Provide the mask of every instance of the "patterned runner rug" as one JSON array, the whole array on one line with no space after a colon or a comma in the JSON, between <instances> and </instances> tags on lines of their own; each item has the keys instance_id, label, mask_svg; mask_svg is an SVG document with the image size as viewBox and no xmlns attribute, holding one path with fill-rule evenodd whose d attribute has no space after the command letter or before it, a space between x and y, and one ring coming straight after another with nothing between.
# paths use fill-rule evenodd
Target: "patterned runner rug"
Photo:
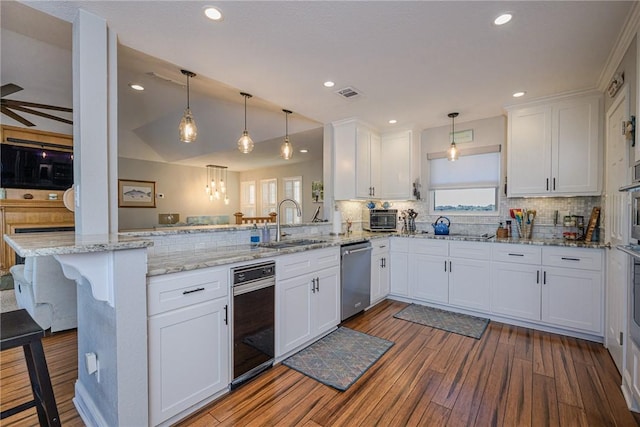
<instances>
[{"instance_id":1,"label":"patterned runner rug","mask_svg":"<svg viewBox=\"0 0 640 427\"><path fill-rule=\"evenodd\" d=\"M387 350L393 346L393 342L343 327L340 328L308 347L281 362L286 366L298 371L307 376L341 391L345 391L363 375Z\"/></svg>"},{"instance_id":2,"label":"patterned runner rug","mask_svg":"<svg viewBox=\"0 0 640 427\"><path fill-rule=\"evenodd\" d=\"M486 328L490 319L447 311L439 309L415 304L411 304L393 316L396 318L447 331L477 339L480 339Z\"/></svg>"}]
</instances>

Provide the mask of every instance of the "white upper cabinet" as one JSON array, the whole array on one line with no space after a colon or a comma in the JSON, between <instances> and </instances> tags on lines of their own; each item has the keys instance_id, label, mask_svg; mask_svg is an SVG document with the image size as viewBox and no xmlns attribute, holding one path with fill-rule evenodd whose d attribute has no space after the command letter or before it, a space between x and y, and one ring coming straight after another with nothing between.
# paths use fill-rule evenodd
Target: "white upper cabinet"
<instances>
[{"instance_id":1,"label":"white upper cabinet","mask_svg":"<svg viewBox=\"0 0 640 427\"><path fill-rule=\"evenodd\" d=\"M406 200L412 198L412 184L419 172L419 144L413 131L401 131L380 135L369 126L356 120L351 119L333 123L334 183L334 196L336 200L363 199L399 199Z\"/></svg>"},{"instance_id":2,"label":"white upper cabinet","mask_svg":"<svg viewBox=\"0 0 640 427\"><path fill-rule=\"evenodd\" d=\"M416 137L416 133L410 130L383 134L381 136L381 157L383 161L382 165L379 197L387 199L399 199L408 200L413 198L413 188L412 184L419 173L419 154L418 152L419 142Z\"/></svg>"},{"instance_id":3,"label":"white upper cabinet","mask_svg":"<svg viewBox=\"0 0 640 427\"><path fill-rule=\"evenodd\" d=\"M508 132L507 189L509 197L534 196L569 196L600 195L602 186L602 155L603 149L601 141L601 94L592 93L509 108L508 116Z\"/></svg>"}]
</instances>

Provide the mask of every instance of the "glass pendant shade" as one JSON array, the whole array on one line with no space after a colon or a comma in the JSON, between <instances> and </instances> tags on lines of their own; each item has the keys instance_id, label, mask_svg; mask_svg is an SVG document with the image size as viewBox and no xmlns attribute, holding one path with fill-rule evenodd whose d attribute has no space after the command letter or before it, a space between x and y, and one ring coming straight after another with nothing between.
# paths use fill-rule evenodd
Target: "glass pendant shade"
<instances>
[{"instance_id":1,"label":"glass pendant shade","mask_svg":"<svg viewBox=\"0 0 640 427\"><path fill-rule=\"evenodd\" d=\"M180 141L186 143L190 143L196 141L197 137L197 127L195 121L191 112L190 108L186 108L179 125L179 131Z\"/></svg>"},{"instance_id":2,"label":"glass pendant shade","mask_svg":"<svg viewBox=\"0 0 640 427\"><path fill-rule=\"evenodd\" d=\"M244 97L244 130L241 136L238 141L238 148L241 153L246 154L250 153L254 147L254 142L250 137L247 128L247 99L252 97L252 95L244 92L239 93Z\"/></svg>"},{"instance_id":3,"label":"glass pendant shade","mask_svg":"<svg viewBox=\"0 0 640 427\"><path fill-rule=\"evenodd\" d=\"M460 114L456 112L448 113L448 117L452 119L451 144L447 152L447 157L449 161L455 161L459 158L459 153L455 143L455 118Z\"/></svg>"},{"instance_id":4,"label":"glass pendant shade","mask_svg":"<svg viewBox=\"0 0 640 427\"><path fill-rule=\"evenodd\" d=\"M196 76L196 74L192 72L185 70L181 70L182 74L186 76L187 80L187 106L179 124L179 137L180 141L186 143L190 143L196 141L197 137L197 127L192 113L190 109L190 92L189 79Z\"/></svg>"},{"instance_id":5,"label":"glass pendant shade","mask_svg":"<svg viewBox=\"0 0 640 427\"><path fill-rule=\"evenodd\" d=\"M284 141L280 148L280 157L286 160L290 160L292 158L293 154L293 148L289 141L288 136Z\"/></svg>"},{"instance_id":6,"label":"glass pendant shade","mask_svg":"<svg viewBox=\"0 0 640 427\"><path fill-rule=\"evenodd\" d=\"M293 148L289 140L288 133L288 115L293 112L289 110L284 109L282 110L285 114L285 121L286 125L285 130L285 137L283 142L280 148L280 157L285 160L290 160L293 155Z\"/></svg>"},{"instance_id":7,"label":"glass pendant shade","mask_svg":"<svg viewBox=\"0 0 640 427\"><path fill-rule=\"evenodd\" d=\"M253 150L254 146L254 142L253 141L250 137L248 132L245 128L242 135L238 141L238 147L239 151L245 154L249 153Z\"/></svg>"}]
</instances>

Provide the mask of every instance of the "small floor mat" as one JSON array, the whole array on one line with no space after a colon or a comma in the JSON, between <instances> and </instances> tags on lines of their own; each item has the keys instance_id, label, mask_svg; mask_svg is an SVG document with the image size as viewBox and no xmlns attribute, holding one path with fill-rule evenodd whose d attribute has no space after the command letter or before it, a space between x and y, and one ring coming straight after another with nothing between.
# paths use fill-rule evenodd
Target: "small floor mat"
<instances>
[{"instance_id":1,"label":"small floor mat","mask_svg":"<svg viewBox=\"0 0 640 427\"><path fill-rule=\"evenodd\" d=\"M390 341L343 327L340 328L308 347L281 362L286 366L298 371L307 376L341 391L345 391L363 375L394 343Z\"/></svg>"},{"instance_id":2,"label":"small floor mat","mask_svg":"<svg viewBox=\"0 0 640 427\"><path fill-rule=\"evenodd\" d=\"M463 314L448 311L426 306L415 304L411 304L393 316L396 318L447 331L477 339L480 339L489 323L489 319Z\"/></svg>"}]
</instances>

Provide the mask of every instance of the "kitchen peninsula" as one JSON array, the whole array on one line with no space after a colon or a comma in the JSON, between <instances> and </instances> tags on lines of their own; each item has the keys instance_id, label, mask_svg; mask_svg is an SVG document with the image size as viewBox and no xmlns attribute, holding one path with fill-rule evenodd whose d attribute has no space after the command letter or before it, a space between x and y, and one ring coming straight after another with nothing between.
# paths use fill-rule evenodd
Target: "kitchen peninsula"
<instances>
[{"instance_id":1,"label":"kitchen peninsula","mask_svg":"<svg viewBox=\"0 0 640 427\"><path fill-rule=\"evenodd\" d=\"M5 236L5 240L22 256L55 255L65 267L65 272L79 281L79 354L96 353L103 369L100 381L95 373L89 374L81 357L75 401L80 413L94 401L108 402L112 408L102 407L96 412L106 419L105 411L117 410L124 395L129 397L126 404L148 407L149 425L160 425L177 421L228 391L228 355L220 359L220 383L204 396L187 393L191 399L180 399L176 408L167 408L166 402L154 404L154 390L166 385L158 381L156 368L152 318L179 312L185 314L192 308L203 307L213 295L196 294L177 307L175 298L184 298L182 289L196 276L218 277L221 281L215 298L223 307L229 304L229 272L232 267L262 260L275 260L277 265L292 256L302 259L317 258L320 253L337 253L340 244L358 240L389 241L385 257L390 259L390 287L383 291L382 297L430 305L472 314L479 314L494 320L601 341L603 332L602 244L548 239L527 240L483 238L474 235L442 236L421 233L408 235L397 233L353 233L347 236L330 236L330 224L307 224L286 229L293 234L288 239L314 238L316 243L279 249L249 246L249 227L215 227L157 230L122 233L115 236L85 236L77 239L73 233L48 233ZM134 380L117 383L119 390L111 389L105 381L113 372L109 359L117 359L117 376L125 366L136 365ZM100 267L104 262L127 262L130 275L120 280L105 280ZM586 306L588 310L568 313L578 317L559 316L558 306ZM444 262L454 271L443 279L428 269L433 265L440 271ZM567 271L592 286L589 292L579 291ZM275 359L280 360L302 347L298 345L291 349L282 349ZM213 363L194 369L203 379ZM509 283L526 284L515 291L503 285ZM581 298L581 304L566 304L565 298ZM230 340L226 326L221 337L223 343ZM276 316L276 330L283 327L279 312ZM156 294L157 279L164 283L160 294ZM303 347L327 332L304 340ZM157 311L158 304L171 305L164 311ZM87 419L96 419L93 407ZM125 350L137 347L136 356ZM563 288L556 285L560 280L569 285ZM141 273L143 281L131 280ZM548 282L545 288L542 282L543 274ZM131 324L143 325L136 331ZM479 280L483 271L487 280ZM114 348L127 354L118 355ZM277 296L280 281L276 280ZM428 282L417 277L429 277ZM545 301L556 305L545 306ZM98 332L100 339L92 338Z\"/></svg>"}]
</instances>

